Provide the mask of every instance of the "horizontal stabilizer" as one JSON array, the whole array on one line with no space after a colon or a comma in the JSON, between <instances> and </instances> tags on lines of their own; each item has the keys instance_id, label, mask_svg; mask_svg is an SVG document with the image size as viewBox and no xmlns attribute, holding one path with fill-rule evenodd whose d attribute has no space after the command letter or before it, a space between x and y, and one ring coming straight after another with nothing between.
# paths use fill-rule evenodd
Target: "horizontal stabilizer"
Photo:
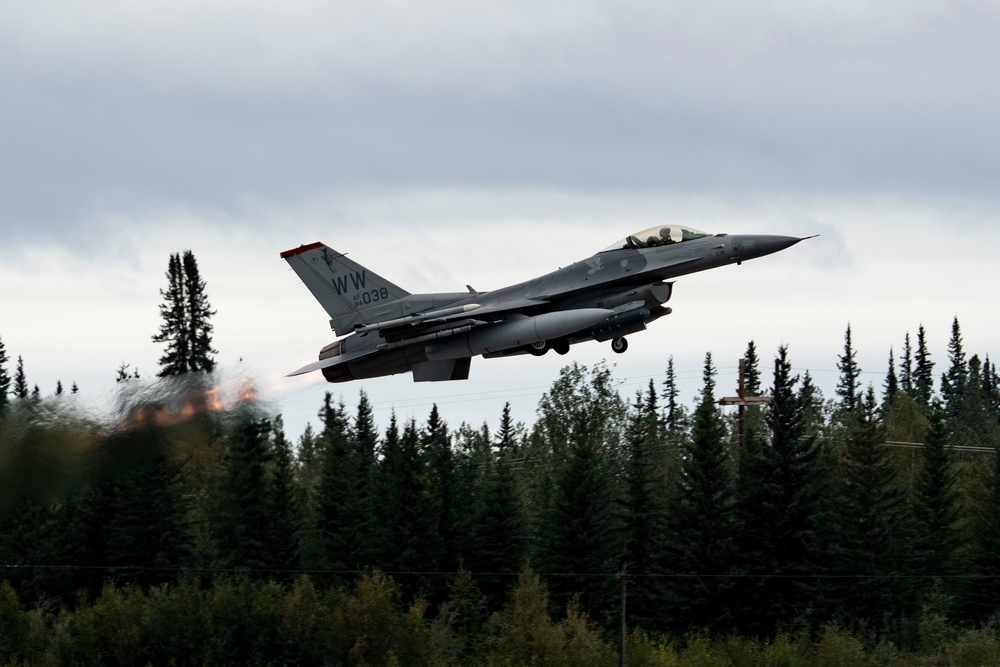
<instances>
[{"instance_id":1,"label":"horizontal stabilizer","mask_svg":"<svg viewBox=\"0 0 1000 667\"><path fill-rule=\"evenodd\" d=\"M327 368L358 359L374 354L376 350L363 350L365 351L350 352L333 356L310 363L288 374L288 378Z\"/></svg>"}]
</instances>

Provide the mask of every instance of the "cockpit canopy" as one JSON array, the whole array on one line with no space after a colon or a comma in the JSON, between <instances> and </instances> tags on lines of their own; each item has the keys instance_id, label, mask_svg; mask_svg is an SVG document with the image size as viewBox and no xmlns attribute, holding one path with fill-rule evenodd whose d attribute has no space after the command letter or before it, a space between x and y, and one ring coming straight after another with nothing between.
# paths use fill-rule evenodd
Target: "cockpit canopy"
<instances>
[{"instance_id":1,"label":"cockpit canopy","mask_svg":"<svg viewBox=\"0 0 1000 667\"><path fill-rule=\"evenodd\" d=\"M709 234L681 225L663 225L649 228L629 236L605 248L602 252L627 248L645 248L678 243L708 236Z\"/></svg>"}]
</instances>

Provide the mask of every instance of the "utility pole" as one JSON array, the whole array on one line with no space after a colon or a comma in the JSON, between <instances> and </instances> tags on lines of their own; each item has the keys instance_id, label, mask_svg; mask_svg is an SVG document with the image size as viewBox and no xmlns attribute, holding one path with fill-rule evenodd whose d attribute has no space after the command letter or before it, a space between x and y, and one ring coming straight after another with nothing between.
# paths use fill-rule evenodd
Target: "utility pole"
<instances>
[{"instance_id":1,"label":"utility pole","mask_svg":"<svg viewBox=\"0 0 1000 667\"><path fill-rule=\"evenodd\" d=\"M746 363L745 358L740 358L739 364L738 397L724 397L719 400L719 404L723 406L738 406L738 445L741 450L745 443L745 411L747 406L756 406L767 405L772 401L772 397L764 396L745 396L745 369Z\"/></svg>"}]
</instances>

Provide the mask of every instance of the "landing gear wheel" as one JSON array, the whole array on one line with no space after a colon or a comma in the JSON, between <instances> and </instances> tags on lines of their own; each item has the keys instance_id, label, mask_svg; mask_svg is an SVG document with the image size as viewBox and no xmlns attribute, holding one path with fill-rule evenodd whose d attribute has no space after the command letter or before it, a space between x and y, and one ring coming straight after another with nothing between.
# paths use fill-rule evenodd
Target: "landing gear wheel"
<instances>
[{"instance_id":1,"label":"landing gear wheel","mask_svg":"<svg viewBox=\"0 0 1000 667\"><path fill-rule=\"evenodd\" d=\"M525 349L533 356L541 356L545 355L549 348L548 342L544 341L539 341L534 343L527 345Z\"/></svg>"},{"instance_id":2,"label":"landing gear wheel","mask_svg":"<svg viewBox=\"0 0 1000 667\"><path fill-rule=\"evenodd\" d=\"M628 344L627 340L623 337L613 338L611 345L613 351L618 354L624 353L628 348Z\"/></svg>"},{"instance_id":3,"label":"landing gear wheel","mask_svg":"<svg viewBox=\"0 0 1000 667\"><path fill-rule=\"evenodd\" d=\"M551 343L551 346L554 351L560 355L564 355L569 352L570 346L568 342L564 340L559 340Z\"/></svg>"}]
</instances>

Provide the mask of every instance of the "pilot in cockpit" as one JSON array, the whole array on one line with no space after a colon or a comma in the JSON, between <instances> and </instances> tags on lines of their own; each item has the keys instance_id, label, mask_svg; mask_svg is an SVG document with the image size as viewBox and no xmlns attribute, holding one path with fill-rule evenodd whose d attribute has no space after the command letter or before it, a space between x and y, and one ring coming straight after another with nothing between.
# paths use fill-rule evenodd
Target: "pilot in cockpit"
<instances>
[{"instance_id":1,"label":"pilot in cockpit","mask_svg":"<svg viewBox=\"0 0 1000 667\"><path fill-rule=\"evenodd\" d=\"M671 228L667 227L662 227L659 232L660 236L659 244L663 244L664 245L676 243L676 242L671 236Z\"/></svg>"}]
</instances>

